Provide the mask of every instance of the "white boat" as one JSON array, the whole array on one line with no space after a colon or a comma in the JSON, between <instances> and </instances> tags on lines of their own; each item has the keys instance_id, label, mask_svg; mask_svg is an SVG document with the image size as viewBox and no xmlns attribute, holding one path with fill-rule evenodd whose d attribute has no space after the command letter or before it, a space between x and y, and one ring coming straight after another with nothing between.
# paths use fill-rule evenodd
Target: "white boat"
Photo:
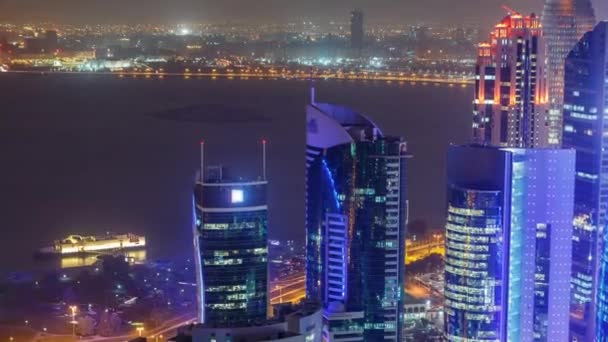
<instances>
[{"instance_id":1,"label":"white boat","mask_svg":"<svg viewBox=\"0 0 608 342\"><path fill-rule=\"evenodd\" d=\"M111 234L96 236L89 236L71 235L64 239L55 241L54 245L39 249L38 254L50 254L61 255L78 254L95 253L118 250L144 248L146 244L146 237L128 233L130 234L117 235Z\"/></svg>"}]
</instances>

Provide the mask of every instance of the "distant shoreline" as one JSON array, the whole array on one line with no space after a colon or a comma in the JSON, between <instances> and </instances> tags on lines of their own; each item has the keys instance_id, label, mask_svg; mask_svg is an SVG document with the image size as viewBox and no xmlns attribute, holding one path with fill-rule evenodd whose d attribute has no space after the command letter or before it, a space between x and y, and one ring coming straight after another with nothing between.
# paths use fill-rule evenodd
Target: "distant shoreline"
<instances>
[{"instance_id":1,"label":"distant shoreline","mask_svg":"<svg viewBox=\"0 0 608 342\"><path fill-rule=\"evenodd\" d=\"M310 75L288 75L256 73L239 73L179 72L139 72L131 71L123 72L101 71L51 71L29 70L10 70L0 73L1 74L22 74L43 76L50 75L84 75L107 76L113 76L121 78L136 78L157 79L181 77L185 79L230 79L247 80L251 79L258 80L294 80L305 81L310 80ZM382 75L378 76L340 75L314 75L312 79L319 80L324 80L376 82L381 82L403 84L407 83L414 84L444 84L453 86L458 85L464 87L474 84L474 80L466 78L455 79L451 79L424 77L402 76L390 76Z\"/></svg>"}]
</instances>

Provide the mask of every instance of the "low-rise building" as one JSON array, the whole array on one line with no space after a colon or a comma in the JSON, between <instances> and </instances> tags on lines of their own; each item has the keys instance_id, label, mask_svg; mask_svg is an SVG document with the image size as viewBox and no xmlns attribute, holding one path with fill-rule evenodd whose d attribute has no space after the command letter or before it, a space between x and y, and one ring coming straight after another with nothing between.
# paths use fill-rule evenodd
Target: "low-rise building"
<instances>
[{"instance_id":1,"label":"low-rise building","mask_svg":"<svg viewBox=\"0 0 608 342\"><path fill-rule=\"evenodd\" d=\"M277 318L257 325L228 327L222 327L206 324L191 324L178 329L178 335L168 341L173 342L260 342L271 341L294 342L322 342L323 312L319 306L307 304L293 309L288 314L283 306L281 313Z\"/></svg>"}]
</instances>

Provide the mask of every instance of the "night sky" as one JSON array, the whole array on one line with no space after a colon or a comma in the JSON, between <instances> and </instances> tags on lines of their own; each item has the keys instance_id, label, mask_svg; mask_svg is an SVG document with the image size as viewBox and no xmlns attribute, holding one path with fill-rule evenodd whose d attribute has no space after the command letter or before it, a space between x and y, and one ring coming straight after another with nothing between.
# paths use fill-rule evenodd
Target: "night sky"
<instances>
[{"instance_id":1,"label":"night sky","mask_svg":"<svg viewBox=\"0 0 608 342\"><path fill-rule=\"evenodd\" d=\"M291 20L298 17L312 17L332 19L347 18L349 10L356 7L362 8L370 21L400 23L422 20L434 22L467 23L479 22L488 25L498 20L504 13L500 5L506 4L522 12L541 12L543 0L346 0L157 0L0 0L0 20L45 20L78 23L105 23L109 22L122 23L169 23L197 21L223 22L227 20L259 22L275 22ZM608 19L608 0L593 0L596 10L598 19Z\"/></svg>"}]
</instances>

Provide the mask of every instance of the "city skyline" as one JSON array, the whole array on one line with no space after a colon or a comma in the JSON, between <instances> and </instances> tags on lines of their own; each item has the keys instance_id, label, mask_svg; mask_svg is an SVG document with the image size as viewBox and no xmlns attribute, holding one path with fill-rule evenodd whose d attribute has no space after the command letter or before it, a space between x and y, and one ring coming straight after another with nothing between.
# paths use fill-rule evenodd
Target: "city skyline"
<instances>
[{"instance_id":1,"label":"city skyline","mask_svg":"<svg viewBox=\"0 0 608 342\"><path fill-rule=\"evenodd\" d=\"M343 0L336 0L329 3L319 0L305 2L270 0L265 0L263 4L237 0L225 1L208 0L204 1L184 0L165 2L158 0L146 1L144 6L141 0L123 2L115 0L103 1L91 1L61 0L50 2L35 0L7 0L0 4L0 21L51 21L80 24L111 23L127 24L132 23L182 23L186 24L199 22L222 23L228 22L283 23L304 18L323 20L342 20L347 22L349 12L357 7L363 10L369 23L407 24L425 22L439 22L453 24L477 24L488 30L492 27L494 19L505 12L501 5L506 5L522 13L542 13L543 0L517 0L505 1L493 0L480 3L474 0L458 0L458 6L452 6L453 2L446 0L435 0L425 1L423 5L416 1L408 1L398 4L389 0L374 1L368 0L349 1ZM598 20L608 19L608 4L598 0L594 0L593 5L596 10ZM445 10L449 5L450 11Z\"/></svg>"},{"instance_id":2,"label":"city skyline","mask_svg":"<svg viewBox=\"0 0 608 342\"><path fill-rule=\"evenodd\" d=\"M608 82L607 0L454 0L331 0L261 0L255 4L245 0L54 0L5 0L0 3L0 93L6 94L1 123L0 213L5 234L0 243L0 340L12 342L74 342L85 337L100 342L146 338L151 342L368 342L384 341L605 342L608 338L608 233L605 229L608 203Z\"/></svg>"}]
</instances>

